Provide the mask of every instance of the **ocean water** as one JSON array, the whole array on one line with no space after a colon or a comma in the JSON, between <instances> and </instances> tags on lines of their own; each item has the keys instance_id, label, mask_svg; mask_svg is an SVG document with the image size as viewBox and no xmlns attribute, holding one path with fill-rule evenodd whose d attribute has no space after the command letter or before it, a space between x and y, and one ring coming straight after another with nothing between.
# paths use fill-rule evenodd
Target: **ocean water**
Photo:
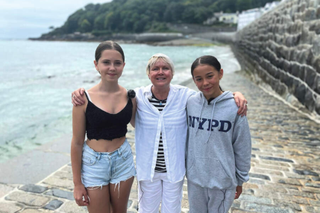
<instances>
[{"instance_id":1,"label":"ocean water","mask_svg":"<svg viewBox=\"0 0 320 213\"><path fill-rule=\"evenodd\" d=\"M33 149L71 132L71 112L72 108L71 99L71 92L80 87L88 89L99 82L99 75L93 64L95 49L99 43L95 42L56 42L15 40L0 40L0 140L0 163ZM162 47L139 44L120 44L125 52L126 64L123 74L119 82L123 86L128 89L132 89L150 84L145 69L148 59L155 53L163 53L168 55L173 61L175 65L175 75L171 83L177 84L191 78L190 67L195 58L207 54L215 55L221 62L222 66L230 66L233 62L236 67L240 67L235 60L229 60L233 57L229 47L223 46L201 47L188 46L182 47ZM238 68L233 68L225 71L230 72Z\"/></svg>"}]
</instances>

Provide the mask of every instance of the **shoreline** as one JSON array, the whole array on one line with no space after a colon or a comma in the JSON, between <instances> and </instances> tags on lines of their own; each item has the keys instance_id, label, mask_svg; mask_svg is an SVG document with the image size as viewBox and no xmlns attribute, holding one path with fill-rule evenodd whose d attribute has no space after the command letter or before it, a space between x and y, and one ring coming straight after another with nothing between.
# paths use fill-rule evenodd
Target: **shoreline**
<instances>
[{"instance_id":1,"label":"shoreline","mask_svg":"<svg viewBox=\"0 0 320 213\"><path fill-rule=\"evenodd\" d=\"M180 33L153 33L137 34L133 34L121 36L105 37L101 37L91 38L87 36L76 38L74 35L69 38L63 38L59 37L55 38L29 38L26 40L33 41L53 41L76 42L100 42L108 40L113 40L120 43L127 44L145 44L153 46L203 46L201 47L211 46L218 43L212 39L208 37L208 32L206 33L200 33L192 35L184 35Z\"/></svg>"}]
</instances>

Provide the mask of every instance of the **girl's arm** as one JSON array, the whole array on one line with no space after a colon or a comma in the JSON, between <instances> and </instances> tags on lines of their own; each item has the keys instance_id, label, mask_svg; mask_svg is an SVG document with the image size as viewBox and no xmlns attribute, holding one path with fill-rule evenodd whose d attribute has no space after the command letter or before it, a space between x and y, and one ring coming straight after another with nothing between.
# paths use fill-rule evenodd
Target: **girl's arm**
<instances>
[{"instance_id":1,"label":"girl's arm","mask_svg":"<svg viewBox=\"0 0 320 213\"><path fill-rule=\"evenodd\" d=\"M137 106L136 97L134 98L132 98L133 109L132 110L132 116L130 122L130 124L133 126L131 127L135 127L135 117Z\"/></svg>"},{"instance_id":2,"label":"girl's arm","mask_svg":"<svg viewBox=\"0 0 320 213\"><path fill-rule=\"evenodd\" d=\"M247 119L246 117L237 116L234 126L233 136L233 147L235 159L236 174L237 182L237 186L235 198L236 199L239 197L242 192L242 187L243 182L247 182L249 178L249 174L251 158L251 139L250 130Z\"/></svg>"},{"instance_id":3,"label":"girl's arm","mask_svg":"<svg viewBox=\"0 0 320 213\"><path fill-rule=\"evenodd\" d=\"M242 186L237 186L236 189L235 198L233 199L238 199L242 193Z\"/></svg>"},{"instance_id":4,"label":"girl's arm","mask_svg":"<svg viewBox=\"0 0 320 213\"><path fill-rule=\"evenodd\" d=\"M241 92L235 92L233 93L236 104L238 107L239 108L237 113L242 116L247 115L247 103L248 103L247 101Z\"/></svg>"},{"instance_id":5,"label":"girl's arm","mask_svg":"<svg viewBox=\"0 0 320 213\"><path fill-rule=\"evenodd\" d=\"M72 117L73 135L71 143L71 160L73 177L74 187L74 196L76 203L80 206L87 206L89 202L87 191L82 183L81 178L81 172L82 154L82 150L84 142L85 136L86 127L85 110L86 104L77 107L73 106Z\"/></svg>"}]
</instances>

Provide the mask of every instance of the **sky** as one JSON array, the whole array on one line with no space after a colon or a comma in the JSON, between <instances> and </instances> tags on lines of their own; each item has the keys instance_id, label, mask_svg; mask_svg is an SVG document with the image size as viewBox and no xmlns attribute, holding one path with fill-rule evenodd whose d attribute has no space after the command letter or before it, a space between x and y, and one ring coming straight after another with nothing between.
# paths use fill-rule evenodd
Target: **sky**
<instances>
[{"instance_id":1,"label":"sky","mask_svg":"<svg viewBox=\"0 0 320 213\"><path fill-rule=\"evenodd\" d=\"M58 27L62 26L69 16L77 10L81 8L90 3L103 3L112 1L110 0L0 0L0 39L26 39L32 37L40 37L41 34L49 32L49 27L51 26Z\"/></svg>"}]
</instances>

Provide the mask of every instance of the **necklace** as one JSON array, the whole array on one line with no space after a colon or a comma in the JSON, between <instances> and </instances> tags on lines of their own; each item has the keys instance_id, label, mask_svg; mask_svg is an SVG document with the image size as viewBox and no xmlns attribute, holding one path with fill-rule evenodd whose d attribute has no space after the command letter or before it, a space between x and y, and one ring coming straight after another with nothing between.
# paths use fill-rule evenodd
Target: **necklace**
<instances>
[{"instance_id":1,"label":"necklace","mask_svg":"<svg viewBox=\"0 0 320 213\"><path fill-rule=\"evenodd\" d=\"M161 100L156 97L152 91L151 89L152 97L152 98L157 99L155 100L159 101L159 105L162 106L163 103L167 101L167 97L166 99L163 99Z\"/></svg>"}]
</instances>

